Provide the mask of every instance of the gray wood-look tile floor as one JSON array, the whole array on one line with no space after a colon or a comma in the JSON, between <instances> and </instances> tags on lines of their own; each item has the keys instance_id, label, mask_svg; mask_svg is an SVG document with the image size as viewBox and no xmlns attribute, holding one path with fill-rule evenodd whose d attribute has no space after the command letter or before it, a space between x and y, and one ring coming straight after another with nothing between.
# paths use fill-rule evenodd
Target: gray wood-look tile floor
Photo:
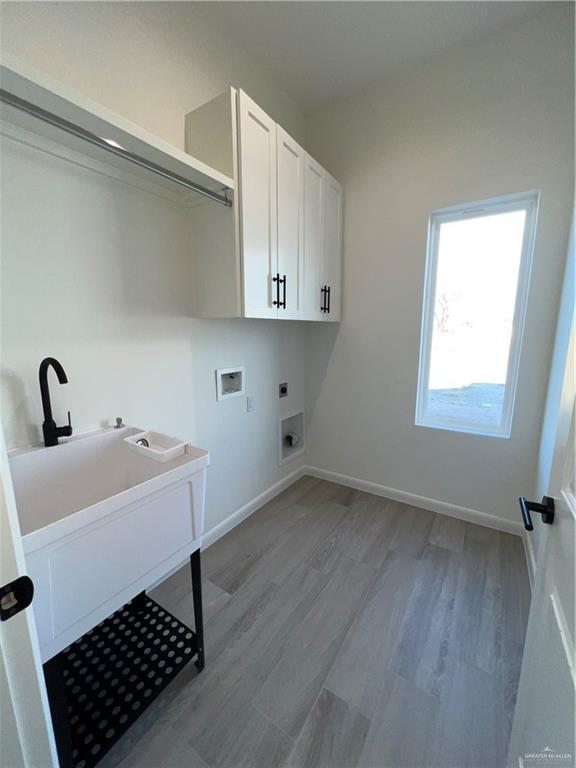
<instances>
[{"instance_id":1,"label":"gray wood-look tile floor","mask_svg":"<svg viewBox=\"0 0 576 768\"><path fill-rule=\"evenodd\" d=\"M288 766L383 766L504 767L529 605L529 582L520 538L305 476L203 553L206 648L206 669L199 675L192 664L176 678L101 763L104 767ZM189 568L184 568L151 593L153 598L193 627Z\"/></svg>"}]
</instances>

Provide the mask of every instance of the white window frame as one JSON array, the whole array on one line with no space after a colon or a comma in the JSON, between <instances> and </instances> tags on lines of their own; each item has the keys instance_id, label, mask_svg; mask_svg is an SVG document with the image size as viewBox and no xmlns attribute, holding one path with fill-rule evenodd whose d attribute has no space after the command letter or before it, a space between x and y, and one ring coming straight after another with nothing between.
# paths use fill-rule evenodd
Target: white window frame
<instances>
[{"instance_id":1,"label":"white window frame","mask_svg":"<svg viewBox=\"0 0 576 768\"><path fill-rule=\"evenodd\" d=\"M439 210L432 212L429 218L420 347L419 367L416 406L416 426L504 438L510 438L517 385L520 358L534 248L539 197L538 190L502 196ZM459 419L433 418L427 414L429 380L440 228L444 223L516 211L525 211L526 215L516 295L501 421L498 426L493 427L475 422L465 422Z\"/></svg>"}]
</instances>

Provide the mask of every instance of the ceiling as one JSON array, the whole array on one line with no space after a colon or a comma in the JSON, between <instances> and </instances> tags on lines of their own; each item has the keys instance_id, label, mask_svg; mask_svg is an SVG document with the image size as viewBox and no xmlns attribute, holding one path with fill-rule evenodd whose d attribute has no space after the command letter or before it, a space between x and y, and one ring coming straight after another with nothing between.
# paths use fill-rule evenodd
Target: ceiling
<instances>
[{"instance_id":1,"label":"ceiling","mask_svg":"<svg viewBox=\"0 0 576 768\"><path fill-rule=\"evenodd\" d=\"M542 11L545 2L492 2L485 0L470 2L364 2L360 0L344 2L236 2L194 2L194 12L236 45L248 51L271 71L284 88L306 112L377 85L398 70L429 60L445 51L482 36L501 26Z\"/></svg>"}]
</instances>

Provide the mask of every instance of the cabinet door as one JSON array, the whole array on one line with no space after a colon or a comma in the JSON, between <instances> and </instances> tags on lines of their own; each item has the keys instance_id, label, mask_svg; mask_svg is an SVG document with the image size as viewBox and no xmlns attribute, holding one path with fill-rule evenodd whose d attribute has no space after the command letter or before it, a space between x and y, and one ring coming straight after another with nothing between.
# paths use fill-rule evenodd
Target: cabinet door
<instances>
[{"instance_id":1,"label":"cabinet door","mask_svg":"<svg viewBox=\"0 0 576 768\"><path fill-rule=\"evenodd\" d=\"M324 241L321 284L328 287L327 311L322 313L322 319L329 321L339 321L341 316L342 255L342 226L343 194L342 185L324 171Z\"/></svg>"},{"instance_id":2,"label":"cabinet door","mask_svg":"<svg viewBox=\"0 0 576 768\"><path fill-rule=\"evenodd\" d=\"M239 160L241 227L241 248L243 268L243 303L244 315L248 317L277 318L277 308L275 304L277 283L272 281L277 272L277 198L276 175L276 123L240 89L239 94Z\"/></svg>"},{"instance_id":3,"label":"cabinet door","mask_svg":"<svg viewBox=\"0 0 576 768\"><path fill-rule=\"evenodd\" d=\"M305 158L304 179L304 308L303 319L314 320L323 319L324 312L321 312L322 301L321 284L322 257L324 234L324 177L325 173L321 166L306 154Z\"/></svg>"},{"instance_id":4,"label":"cabinet door","mask_svg":"<svg viewBox=\"0 0 576 768\"><path fill-rule=\"evenodd\" d=\"M278 272L282 281L281 294L282 305L278 311L278 319L301 319L303 314L304 222L303 210L304 206L304 151L281 127L277 125L277 178Z\"/></svg>"}]
</instances>

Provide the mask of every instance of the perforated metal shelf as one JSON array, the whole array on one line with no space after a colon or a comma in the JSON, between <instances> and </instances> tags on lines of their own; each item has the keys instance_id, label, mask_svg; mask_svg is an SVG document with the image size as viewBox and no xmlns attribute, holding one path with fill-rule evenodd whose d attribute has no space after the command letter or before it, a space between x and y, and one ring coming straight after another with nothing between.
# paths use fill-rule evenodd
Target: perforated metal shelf
<instances>
[{"instance_id":1,"label":"perforated metal shelf","mask_svg":"<svg viewBox=\"0 0 576 768\"><path fill-rule=\"evenodd\" d=\"M65 703L71 739L72 761L73 768L92 768L188 662L194 658L197 648L195 633L146 595L139 602L125 606L86 634L62 652L61 657Z\"/></svg>"}]
</instances>

